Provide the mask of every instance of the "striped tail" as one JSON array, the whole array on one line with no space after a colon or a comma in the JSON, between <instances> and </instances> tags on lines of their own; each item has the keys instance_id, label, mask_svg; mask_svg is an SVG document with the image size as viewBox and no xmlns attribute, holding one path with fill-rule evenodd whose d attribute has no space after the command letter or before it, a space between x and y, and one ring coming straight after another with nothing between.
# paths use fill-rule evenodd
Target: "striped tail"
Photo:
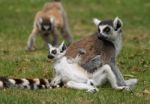
<instances>
[{"instance_id":1,"label":"striped tail","mask_svg":"<svg viewBox=\"0 0 150 104\"><path fill-rule=\"evenodd\" d=\"M0 77L0 88L7 88L14 87L28 89L34 89L32 90L37 89L44 89L53 88L55 87L51 85L51 80L49 79L44 79L36 78L32 79L26 78L17 79L19 78L14 78ZM63 86L63 82L62 81L59 85L59 87L62 87Z\"/></svg>"}]
</instances>

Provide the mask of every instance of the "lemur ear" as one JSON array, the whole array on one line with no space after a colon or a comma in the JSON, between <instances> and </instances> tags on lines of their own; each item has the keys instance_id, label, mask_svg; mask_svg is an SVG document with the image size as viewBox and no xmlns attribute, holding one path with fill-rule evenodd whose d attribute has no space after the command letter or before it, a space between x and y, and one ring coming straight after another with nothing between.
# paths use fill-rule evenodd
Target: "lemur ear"
<instances>
[{"instance_id":1,"label":"lemur ear","mask_svg":"<svg viewBox=\"0 0 150 104\"><path fill-rule=\"evenodd\" d=\"M122 20L118 17L116 17L113 22L114 28L116 31L121 28L122 28L123 24Z\"/></svg>"},{"instance_id":2,"label":"lemur ear","mask_svg":"<svg viewBox=\"0 0 150 104\"><path fill-rule=\"evenodd\" d=\"M40 29L41 29L41 25L43 21L43 18L41 17L37 19L39 20L36 22L36 26Z\"/></svg>"},{"instance_id":3,"label":"lemur ear","mask_svg":"<svg viewBox=\"0 0 150 104\"><path fill-rule=\"evenodd\" d=\"M64 44L64 40L59 47L59 48L61 51L62 53L65 49L66 51L66 45Z\"/></svg>"},{"instance_id":4,"label":"lemur ear","mask_svg":"<svg viewBox=\"0 0 150 104\"><path fill-rule=\"evenodd\" d=\"M39 21L39 25L40 24L43 22L43 18L41 16L38 21Z\"/></svg>"},{"instance_id":5,"label":"lemur ear","mask_svg":"<svg viewBox=\"0 0 150 104\"><path fill-rule=\"evenodd\" d=\"M53 47L49 42L48 45L49 49L51 49Z\"/></svg>"},{"instance_id":6,"label":"lemur ear","mask_svg":"<svg viewBox=\"0 0 150 104\"><path fill-rule=\"evenodd\" d=\"M50 23L54 23L55 22L55 18L53 17L54 16L50 17Z\"/></svg>"},{"instance_id":7,"label":"lemur ear","mask_svg":"<svg viewBox=\"0 0 150 104\"><path fill-rule=\"evenodd\" d=\"M99 19L95 18L94 17L93 21L97 27L99 25L101 21Z\"/></svg>"}]
</instances>

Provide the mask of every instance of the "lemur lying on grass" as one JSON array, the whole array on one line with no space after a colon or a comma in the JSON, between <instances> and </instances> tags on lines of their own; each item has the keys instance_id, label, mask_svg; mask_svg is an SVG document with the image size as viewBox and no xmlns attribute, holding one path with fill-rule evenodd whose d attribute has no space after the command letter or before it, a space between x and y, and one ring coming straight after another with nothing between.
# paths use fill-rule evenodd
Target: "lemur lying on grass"
<instances>
[{"instance_id":1,"label":"lemur lying on grass","mask_svg":"<svg viewBox=\"0 0 150 104\"><path fill-rule=\"evenodd\" d=\"M85 53L84 51L80 51L78 55L77 55L75 59L70 59L65 56L66 52L66 48L65 47L64 42L58 47L53 47L50 43L49 46L49 53L48 57L49 59L53 59L55 61L54 66L54 70L55 72L54 77L51 83L53 87L54 86L58 86L62 81L64 85L69 88L82 89L84 89L88 91L89 92L93 92L97 91L97 88L95 87L102 85L104 81L108 80L113 88L118 90L127 89L130 87L126 86L118 86L117 84L117 80L115 76L115 75L111 69L111 67L107 64L102 65L99 69L92 73L90 73L84 69L84 68L80 66L80 60L82 60L82 54L86 54Z\"/></svg>"}]
</instances>

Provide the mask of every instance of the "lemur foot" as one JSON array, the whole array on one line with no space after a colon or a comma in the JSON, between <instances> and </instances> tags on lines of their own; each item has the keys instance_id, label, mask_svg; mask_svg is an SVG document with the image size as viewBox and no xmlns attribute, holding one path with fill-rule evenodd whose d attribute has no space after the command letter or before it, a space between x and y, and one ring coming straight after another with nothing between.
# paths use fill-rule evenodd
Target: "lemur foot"
<instances>
[{"instance_id":1,"label":"lemur foot","mask_svg":"<svg viewBox=\"0 0 150 104\"><path fill-rule=\"evenodd\" d=\"M88 88L87 92L94 93L99 91L97 88L93 87L89 89Z\"/></svg>"},{"instance_id":2,"label":"lemur foot","mask_svg":"<svg viewBox=\"0 0 150 104\"><path fill-rule=\"evenodd\" d=\"M125 81L126 85L130 87L131 89L135 87L134 86L137 84L138 80L139 79L130 79Z\"/></svg>"},{"instance_id":3,"label":"lemur foot","mask_svg":"<svg viewBox=\"0 0 150 104\"><path fill-rule=\"evenodd\" d=\"M132 89L131 90L130 86L126 86L123 88L127 91L131 91Z\"/></svg>"},{"instance_id":4,"label":"lemur foot","mask_svg":"<svg viewBox=\"0 0 150 104\"><path fill-rule=\"evenodd\" d=\"M62 81L60 77L58 77L54 78L51 82L51 86L54 88L58 88L61 87L63 82Z\"/></svg>"},{"instance_id":5,"label":"lemur foot","mask_svg":"<svg viewBox=\"0 0 150 104\"><path fill-rule=\"evenodd\" d=\"M122 90L120 91L124 90L128 91L132 91L133 90L129 87L131 86L121 86L114 88L117 90Z\"/></svg>"},{"instance_id":6,"label":"lemur foot","mask_svg":"<svg viewBox=\"0 0 150 104\"><path fill-rule=\"evenodd\" d=\"M28 47L24 50L29 51L35 51L37 49L35 48L31 47L33 48Z\"/></svg>"},{"instance_id":7,"label":"lemur foot","mask_svg":"<svg viewBox=\"0 0 150 104\"><path fill-rule=\"evenodd\" d=\"M127 87L125 86L116 86L118 87L114 87L114 89L119 90L123 90Z\"/></svg>"}]
</instances>

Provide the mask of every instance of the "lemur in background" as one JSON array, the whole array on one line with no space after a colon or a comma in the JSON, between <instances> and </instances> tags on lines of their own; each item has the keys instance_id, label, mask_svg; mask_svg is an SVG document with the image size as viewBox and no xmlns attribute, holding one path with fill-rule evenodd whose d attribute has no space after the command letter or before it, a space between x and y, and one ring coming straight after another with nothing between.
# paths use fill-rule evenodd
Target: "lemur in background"
<instances>
[{"instance_id":1,"label":"lemur in background","mask_svg":"<svg viewBox=\"0 0 150 104\"><path fill-rule=\"evenodd\" d=\"M33 28L31 33L28 39L27 44L27 50L33 50L35 49L34 45L36 36L39 34L41 34L40 35L46 43L47 46L47 43L52 43L53 45L57 45L58 44L59 32L61 33L64 39L66 39L69 45L73 40L69 27L67 15L65 11L61 2L61 0L52 0L52 2L46 3L43 8L42 10L38 11L35 17ZM54 40L50 39L51 36L53 39ZM52 42L50 41L52 40Z\"/></svg>"},{"instance_id":2,"label":"lemur in background","mask_svg":"<svg viewBox=\"0 0 150 104\"><path fill-rule=\"evenodd\" d=\"M103 65L105 65L107 64L111 69L114 74L114 78L116 79L116 84L119 86L129 86L129 88L131 88L137 83L137 79L134 79L124 80L123 76L117 66L116 61L117 56L119 53L121 49L122 43L122 26L123 24L121 20L117 17L113 20L105 20L101 21L98 19L94 19L94 23L96 24L97 28L97 32L76 42L72 43L68 48L66 54L67 57L71 57L74 58L78 52L79 47L80 48L84 48L86 51L86 53L82 56L81 65L87 72L92 73L93 73L99 70L100 72L102 64ZM101 76L101 74L98 75Z\"/></svg>"},{"instance_id":3,"label":"lemur in background","mask_svg":"<svg viewBox=\"0 0 150 104\"><path fill-rule=\"evenodd\" d=\"M86 92L94 92L98 90L96 87L102 85L105 80L108 79L108 80L111 84L111 85L114 89L121 90L125 88L128 88L128 86L118 86L116 82L117 82L115 75L112 71L110 65L106 64L99 67L99 69L92 73L90 73L82 67L81 68L80 62L82 55L86 53L83 49L79 51L78 55L73 59L70 59L65 56L66 52L66 49L63 41L62 44L58 47L53 47L50 43L49 46L49 53L48 58L51 59L55 60L54 63L54 68L55 74L54 72L54 77L51 83L52 86L56 86L60 84L60 82L63 82L64 86L69 87L67 88L84 89L88 91Z\"/></svg>"}]
</instances>

